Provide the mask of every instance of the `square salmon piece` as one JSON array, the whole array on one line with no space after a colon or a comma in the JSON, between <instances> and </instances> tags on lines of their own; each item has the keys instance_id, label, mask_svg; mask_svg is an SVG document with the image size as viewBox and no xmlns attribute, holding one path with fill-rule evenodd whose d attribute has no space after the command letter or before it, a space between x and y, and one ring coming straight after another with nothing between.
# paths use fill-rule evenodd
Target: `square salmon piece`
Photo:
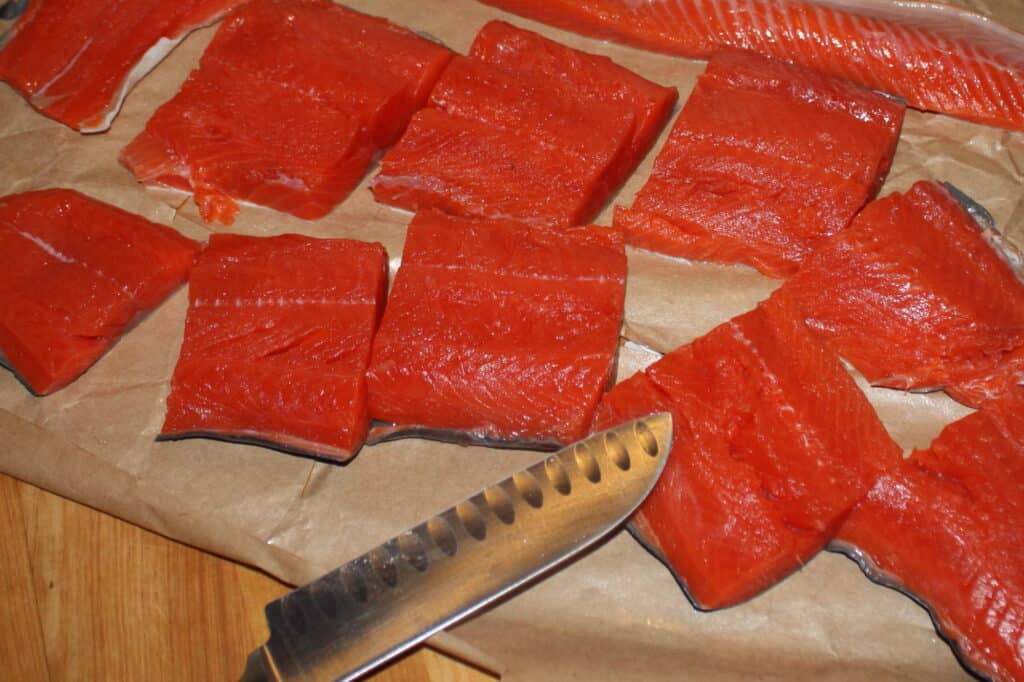
<instances>
[{"instance_id":1,"label":"square salmon piece","mask_svg":"<svg viewBox=\"0 0 1024 682\"><path fill-rule=\"evenodd\" d=\"M160 303L186 280L200 246L169 228L70 190L52 189L0 197L0 251L3 255L3 266L0 270L0 355L32 392L41 395L51 393L76 379L98 360L137 319Z\"/></svg>"},{"instance_id":2,"label":"square salmon piece","mask_svg":"<svg viewBox=\"0 0 1024 682\"><path fill-rule=\"evenodd\" d=\"M470 49L470 57L505 68L531 74L557 84L581 98L591 102L614 103L623 109L632 111L634 124L631 138L615 163L606 173L607 187L597 204L603 204L609 194L615 191L635 169L654 144L668 120L678 98L677 89L654 83L615 63L607 57L576 50L502 21L491 21L480 30Z\"/></svg>"},{"instance_id":3,"label":"square salmon piece","mask_svg":"<svg viewBox=\"0 0 1024 682\"><path fill-rule=\"evenodd\" d=\"M1024 678L1024 525L1024 387L1015 387L996 400L983 403L979 411L947 426L927 450L917 451L896 469L883 476L851 514L838 533L836 548L855 558L872 580L906 593L927 606L935 624L961 660L981 678L1008 681Z\"/></svg>"},{"instance_id":4,"label":"square salmon piece","mask_svg":"<svg viewBox=\"0 0 1024 682\"><path fill-rule=\"evenodd\" d=\"M564 226L584 223L591 219L644 155L663 126L675 100L675 91L647 81L602 57L580 52L501 22L491 22L479 32L468 58L454 57L430 94L429 109L419 112L398 144L386 154L372 188L378 200L410 211L432 208L463 216L510 219L532 223Z\"/></svg>"},{"instance_id":5,"label":"square salmon piece","mask_svg":"<svg viewBox=\"0 0 1024 682\"><path fill-rule=\"evenodd\" d=\"M932 389L944 387L955 399L974 407L1024 381L1024 285L1010 264L1011 251L1001 254L998 233L978 225L951 190L938 183L921 181L904 194L893 193L868 205L847 229L828 240L783 287L801 305L807 324L874 384L899 389Z\"/></svg>"},{"instance_id":6,"label":"square salmon piece","mask_svg":"<svg viewBox=\"0 0 1024 682\"><path fill-rule=\"evenodd\" d=\"M279 450L345 460L360 448L368 428L365 375L373 336L382 310L387 282L387 256L381 244L290 235L265 238L220 234L212 236L192 274L184 341L172 381L161 439L203 436L267 445Z\"/></svg>"},{"instance_id":7,"label":"square salmon piece","mask_svg":"<svg viewBox=\"0 0 1024 682\"><path fill-rule=\"evenodd\" d=\"M759 594L799 568L828 543L852 506L866 493L879 475L898 464L902 454L837 356L823 346L804 325L793 302L777 294L752 311L731 320L688 345L679 348L604 395L596 413L595 430L609 428L624 421L663 410L673 413L674 442L664 473L631 522L638 537L672 570L696 608L709 610L733 605Z\"/></svg>"},{"instance_id":8,"label":"square salmon piece","mask_svg":"<svg viewBox=\"0 0 1024 682\"><path fill-rule=\"evenodd\" d=\"M407 433L447 433L451 438L513 444L562 445L584 436L601 393L612 375L623 313L626 264L622 235L613 229L596 227L558 228L531 226L511 221L466 219L429 211L417 215L410 224L402 260L374 346L367 378L371 418L394 424Z\"/></svg>"},{"instance_id":9,"label":"square salmon piece","mask_svg":"<svg viewBox=\"0 0 1024 682\"><path fill-rule=\"evenodd\" d=\"M898 139L904 111L904 104L873 91L805 69L746 53L725 52L713 58L688 99L654 165L652 176L636 196L632 208L616 207L615 224L625 230L629 244L678 257L750 265L773 278L789 276L825 237L845 228L859 209L877 192L887 174Z\"/></svg>"},{"instance_id":10,"label":"square salmon piece","mask_svg":"<svg viewBox=\"0 0 1024 682\"><path fill-rule=\"evenodd\" d=\"M241 7L225 21L179 93L156 111L143 132L121 152L121 160L141 182L192 191L204 220L230 224L238 210L235 200L252 202L309 219L320 218L346 197L360 180L377 150L395 141L426 97L451 55L446 48L382 19L362 14L326 0L256 0Z\"/></svg>"}]
</instances>

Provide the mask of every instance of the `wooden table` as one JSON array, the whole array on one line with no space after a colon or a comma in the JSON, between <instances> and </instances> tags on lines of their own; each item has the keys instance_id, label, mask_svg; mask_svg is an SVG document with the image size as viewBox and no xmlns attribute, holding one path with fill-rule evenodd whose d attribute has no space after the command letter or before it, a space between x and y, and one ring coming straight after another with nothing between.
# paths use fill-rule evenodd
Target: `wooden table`
<instances>
[{"instance_id":1,"label":"wooden table","mask_svg":"<svg viewBox=\"0 0 1024 682\"><path fill-rule=\"evenodd\" d=\"M246 654L267 639L262 605L288 591L288 587L260 572L167 539L0 474L0 600L0 657L4 679L30 682L41 679L56 682L88 681L238 680ZM423 647L367 679L377 682L492 682L497 678Z\"/></svg>"}]
</instances>

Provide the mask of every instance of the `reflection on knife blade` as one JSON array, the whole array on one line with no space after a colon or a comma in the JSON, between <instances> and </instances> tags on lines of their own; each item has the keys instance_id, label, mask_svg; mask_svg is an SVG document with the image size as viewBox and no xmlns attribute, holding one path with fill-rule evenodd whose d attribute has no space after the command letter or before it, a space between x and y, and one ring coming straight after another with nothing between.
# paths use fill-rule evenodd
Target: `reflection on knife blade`
<instances>
[{"instance_id":1,"label":"reflection on knife blade","mask_svg":"<svg viewBox=\"0 0 1024 682\"><path fill-rule=\"evenodd\" d=\"M671 441L671 415L662 413L627 423L584 439L489 487L266 607L271 635L267 643L249 656L243 682L290 680L315 681L350 680L393 657L529 581L592 544L621 524L649 493L664 466Z\"/></svg>"}]
</instances>

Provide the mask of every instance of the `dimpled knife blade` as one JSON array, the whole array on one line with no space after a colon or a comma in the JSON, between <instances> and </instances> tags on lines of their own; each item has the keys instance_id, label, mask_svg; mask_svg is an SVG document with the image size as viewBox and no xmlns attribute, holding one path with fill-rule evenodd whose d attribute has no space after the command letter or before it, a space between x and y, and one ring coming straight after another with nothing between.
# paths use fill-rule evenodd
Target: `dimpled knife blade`
<instances>
[{"instance_id":1,"label":"dimpled knife blade","mask_svg":"<svg viewBox=\"0 0 1024 682\"><path fill-rule=\"evenodd\" d=\"M457 622L584 549L621 524L650 492L665 464L671 442L672 416L662 413L626 423L584 439L487 488L265 607L271 635L267 643L250 654L241 682L276 681L327 682L353 680L444 628Z\"/></svg>"}]
</instances>

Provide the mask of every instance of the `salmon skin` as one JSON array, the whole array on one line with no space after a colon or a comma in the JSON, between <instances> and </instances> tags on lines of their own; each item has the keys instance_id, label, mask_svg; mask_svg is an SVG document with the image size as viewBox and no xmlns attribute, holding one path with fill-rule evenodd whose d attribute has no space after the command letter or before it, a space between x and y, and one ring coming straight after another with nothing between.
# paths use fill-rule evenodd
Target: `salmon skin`
<instances>
[{"instance_id":1,"label":"salmon skin","mask_svg":"<svg viewBox=\"0 0 1024 682\"><path fill-rule=\"evenodd\" d=\"M1015 387L999 398L982 404L980 410L948 426L927 450L917 451L897 468L881 477L844 523L832 548L856 559L870 579L906 593L927 608L940 634L947 640L962 663L981 678L1002 682L1024 679L1024 533L1020 521L1024 513L1024 387Z\"/></svg>"},{"instance_id":2,"label":"salmon skin","mask_svg":"<svg viewBox=\"0 0 1024 682\"><path fill-rule=\"evenodd\" d=\"M12 369L33 393L44 396L65 386L91 367L133 323L160 303L186 280L200 246L169 228L67 189L51 189L0 197L0 248L4 265L0 270L0 351L4 365Z\"/></svg>"},{"instance_id":3,"label":"salmon skin","mask_svg":"<svg viewBox=\"0 0 1024 682\"><path fill-rule=\"evenodd\" d=\"M400 429L413 429L416 433L470 441L546 447L575 441L586 435L595 406L612 376L623 314L626 262L622 235L611 228L591 227L559 228L532 226L512 221L470 219L422 211L409 224L403 256L374 345L367 377L371 418L396 426L377 433L382 437L394 437Z\"/></svg>"},{"instance_id":4,"label":"salmon skin","mask_svg":"<svg viewBox=\"0 0 1024 682\"><path fill-rule=\"evenodd\" d=\"M157 0L134 0L130 2L84 2L77 0L33 0L8 35L0 38L0 78L19 91L39 112L84 133L100 132L108 129L130 89L158 63L192 30L213 23L242 1L238 0L183 0L172 2Z\"/></svg>"},{"instance_id":5,"label":"salmon skin","mask_svg":"<svg viewBox=\"0 0 1024 682\"><path fill-rule=\"evenodd\" d=\"M365 378L371 343L383 306L387 282L387 257L382 245L342 239L318 239L296 235L261 238L216 233L197 263L191 280L184 342L172 379L161 440L201 436L265 445L289 452L336 460L348 460L361 446L368 427Z\"/></svg>"},{"instance_id":6,"label":"salmon skin","mask_svg":"<svg viewBox=\"0 0 1024 682\"><path fill-rule=\"evenodd\" d=\"M888 2L873 0L481 0L487 4L575 32L679 56L706 59L723 49L749 50L899 96L913 107L1015 130L1024 130L1024 36L977 14L934 2Z\"/></svg>"},{"instance_id":7,"label":"salmon skin","mask_svg":"<svg viewBox=\"0 0 1024 682\"><path fill-rule=\"evenodd\" d=\"M122 151L120 159L141 182L193 192L203 220L230 224L238 210L236 200L250 201L312 220L324 216L356 186L379 149L396 141L415 110L422 106L431 87L452 54L446 48L387 21L353 11L326 0L256 0L239 8L225 21L179 93L156 111L143 132Z\"/></svg>"},{"instance_id":8,"label":"salmon skin","mask_svg":"<svg viewBox=\"0 0 1024 682\"><path fill-rule=\"evenodd\" d=\"M990 230L978 225L954 193L939 183L921 181L904 194L893 193L868 205L849 228L827 241L782 288L800 303L808 325L874 384L894 388L924 390L943 388L954 398L972 407L995 397L1024 380L1024 286L1011 265L996 248Z\"/></svg>"},{"instance_id":9,"label":"salmon skin","mask_svg":"<svg viewBox=\"0 0 1024 682\"><path fill-rule=\"evenodd\" d=\"M827 236L844 229L859 209L877 193L891 165L903 119L904 107L900 102L849 83L751 53L725 51L712 58L680 113L669 137L656 158L652 175L637 195L631 208L615 207L614 223L625 230L629 244L679 257L750 265L772 277L787 277Z\"/></svg>"},{"instance_id":10,"label":"salmon skin","mask_svg":"<svg viewBox=\"0 0 1024 682\"><path fill-rule=\"evenodd\" d=\"M385 155L372 187L376 200L413 211L431 208L469 217L513 219L541 225L573 225L587 223L628 176L653 143L671 111L677 93L646 80L604 58L575 50L501 22L491 22L479 32L467 57L454 58L430 94L429 107L416 114L401 141Z\"/></svg>"},{"instance_id":11,"label":"salmon skin","mask_svg":"<svg viewBox=\"0 0 1024 682\"><path fill-rule=\"evenodd\" d=\"M670 568L696 609L711 610L737 604L776 584L826 546L852 506L862 498L880 474L899 463L901 453L836 355L823 346L803 324L797 308L787 297L776 294L752 311L723 324L699 339L668 354L642 372L617 385L603 397L595 416L594 431L646 413L669 410L673 416L673 446L664 473L631 521L634 533Z\"/></svg>"}]
</instances>

